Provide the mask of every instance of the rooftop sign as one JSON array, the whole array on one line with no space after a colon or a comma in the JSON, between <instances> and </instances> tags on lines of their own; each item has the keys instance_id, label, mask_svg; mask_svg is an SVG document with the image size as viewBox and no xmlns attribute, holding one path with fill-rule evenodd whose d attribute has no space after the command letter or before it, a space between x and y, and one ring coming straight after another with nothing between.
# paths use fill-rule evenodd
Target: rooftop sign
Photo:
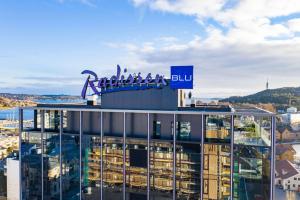
<instances>
[{"instance_id":1,"label":"rooftop sign","mask_svg":"<svg viewBox=\"0 0 300 200\"><path fill-rule=\"evenodd\" d=\"M171 78L170 87L173 89L193 89L193 66L171 66Z\"/></svg>"},{"instance_id":2,"label":"rooftop sign","mask_svg":"<svg viewBox=\"0 0 300 200\"><path fill-rule=\"evenodd\" d=\"M160 88L167 85L167 83L163 75L156 74L153 78L150 72L145 78L142 77L140 72L137 74L130 74L126 75L127 69L125 68L122 75L121 68L118 64L117 66L117 73L109 78L105 77L99 78L97 74L90 70L85 70L80 74L88 74L88 76L83 87L81 95L85 99L88 87L90 87L93 93L92 95L100 95L106 93L121 91L132 90L141 90L153 88Z\"/></svg>"}]
</instances>

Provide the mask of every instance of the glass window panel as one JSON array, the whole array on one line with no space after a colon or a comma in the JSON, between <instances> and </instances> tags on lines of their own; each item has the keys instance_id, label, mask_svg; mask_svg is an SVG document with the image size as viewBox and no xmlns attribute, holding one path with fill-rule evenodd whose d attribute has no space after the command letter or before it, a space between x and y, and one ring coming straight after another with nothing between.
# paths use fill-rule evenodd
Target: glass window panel
<instances>
[{"instance_id":1,"label":"glass window panel","mask_svg":"<svg viewBox=\"0 0 300 200\"><path fill-rule=\"evenodd\" d=\"M253 145L262 146L270 146L271 144L271 118L269 117L244 116L243 116L235 116L234 119L234 143L237 144Z\"/></svg>"},{"instance_id":2,"label":"glass window panel","mask_svg":"<svg viewBox=\"0 0 300 200\"><path fill-rule=\"evenodd\" d=\"M209 115L205 116L205 142L209 142L226 143L230 143L231 133L231 118L230 116L218 115Z\"/></svg>"},{"instance_id":3,"label":"glass window panel","mask_svg":"<svg viewBox=\"0 0 300 200\"><path fill-rule=\"evenodd\" d=\"M126 113L126 168L125 172L126 176L126 199L130 200L143 199L147 199L147 175L148 153L147 148L148 126L148 121L147 114L137 113Z\"/></svg>"},{"instance_id":4,"label":"glass window panel","mask_svg":"<svg viewBox=\"0 0 300 200\"><path fill-rule=\"evenodd\" d=\"M40 131L41 129L41 111L39 110L23 110L23 131Z\"/></svg>"},{"instance_id":5,"label":"glass window panel","mask_svg":"<svg viewBox=\"0 0 300 200\"><path fill-rule=\"evenodd\" d=\"M134 200L137 199L147 199L147 140L143 139L133 139L127 138L126 141L126 199Z\"/></svg>"},{"instance_id":6,"label":"glass window panel","mask_svg":"<svg viewBox=\"0 0 300 200\"><path fill-rule=\"evenodd\" d=\"M153 139L159 139L161 135L161 122L159 121L153 121Z\"/></svg>"},{"instance_id":7,"label":"glass window panel","mask_svg":"<svg viewBox=\"0 0 300 200\"><path fill-rule=\"evenodd\" d=\"M173 127L174 115L162 114L150 114L150 139L151 137L150 144L150 200L161 199L168 200L173 199L173 138L173 133L172 131ZM153 124L153 121L157 121L161 122L160 125L161 134L160 139L155 139L153 132L151 124Z\"/></svg>"},{"instance_id":8,"label":"glass window panel","mask_svg":"<svg viewBox=\"0 0 300 200\"><path fill-rule=\"evenodd\" d=\"M59 134L51 133L43 133L43 173L44 191L43 195L45 200L56 200L60 199L60 141Z\"/></svg>"},{"instance_id":9,"label":"glass window panel","mask_svg":"<svg viewBox=\"0 0 300 200\"><path fill-rule=\"evenodd\" d=\"M191 143L177 142L176 145L176 191L177 199L184 200L199 200L201 196L200 194L201 184L201 146L200 142L198 143Z\"/></svg>"},{"instance_id":10,"label":"glass window panel","mask_svg":"<svg viewBox=\"0 0 300 200\"><path fill-rule=\"evenodd\" d=\"M44 113L44 125L45 131L50 132L59 132L60 126L60 111L54 110L45 110Z\"/></svg>"},{"instance_id":11,"label":"glass window panel","mask_svg":"<svg viewBox=\"0 0 300 200\"><path fill-rule=\"evenodd\" d=\"M233 195L234 199L270 199L270 174L271 165L270 167L271 153L271 149L268 147L261 147L245 145L235 145L234 150L234 168L233 191Z\"/></svg>"},{"instance_id":12,"label":"glass window panel","mask_svg":"<svg viewBox=\"0 0 300 200\"><path fill-rule=\"evenodd\" d=\"M62 198L65 199L79 199L80 191L80 157L79 159L80 151L80 139L79 135L65 134L63 134L62 137L62 191Z\"/></svg>"},{"instance_id":13,"label":"glass window panel","mask_svg":"<svg viewBox=\"0 0 300 200\"><path fill-rule=\"evenodd\" d=\"M228 199L230 196L230 165L231 167L230 158L230 145L210 144L204 144L204 156L207 156L208 169L204 168L203 174L204 178L204 183L205 183L203 188L204 192L203 197L204 200L209 200Z\"/></svg>"},{"instance_id":14,"label":"glass window panel","mask_svg":"<svg viewBox=\"0 0 300 200\"><path fill-rule=\"evenodd\" d=\"M82 193L82 198L86 200L100 199L101 191L101 137L99 136L83 135L82 138L82 188L83 186Z\"/></svg>"},{"instance_id":15,"label":"glass window panel","mask_svg":"<svg viewBox=\"0 0 300 200\"><path fill-rule=\"evenodd\" d=\"M123 199L123 145L124 123L124 113L115 113L103 112L103 131L104 135L103 140L103 200L118 199Z\"/></svg>"},{"instance_id":16,"label":"glass window panel","mask_svg":"<svg viewBox=\"0 0 300 200\"><path fill-rule=\"evenodd\" d=\"M191 128L191 123L189 122L180 121L176 123L177 127L176 130L177 136L177 140L190 140Z\"/></svg>"},{"instance_id":17,"label":"glass window panel","mask_svg":"<svg viewBox=\"0 0 300 200\"><path fill-rule=\"evenodd\" d=\"M30 199L37 200L42 198L42 163L41 132L23 132L22 135L21 151L22 153L22 165L21 169L22 185L22 199Z\"/></svg>"},{"instance_id":18,"label":"glass window panel","mask_svg":"<svg viewBox=\"0 0 300 200\"><path fill-rule=\"evenodd\" d=\"M79 135L80 131L80 122L79 124L80 118L80 112L78 111L63 111L63 132L66 134L70 133L71 134L75 134Z\"/></svg>"},{"instance_id":19,"label":"glass window panel","mask_svg":"<svg viewBox=\"0 0 300 200\"><path fill-rule=\"evenodd\" d=\"M162 198L165 199L172 199L173 195L172 193L173 189L173 144L170 142L164 142L152 141L150 144L150 190L151 188L150 195L150 199L154 199L153 200Z\"/></svg>"},{"instance_id":20,"label":"glass window panel","mask_svg":"<svg viewBox=\"0 0 300 200\"><path fill-rule=\"evenodd\" d=\"M118 199L122 199L123 197L123 140L124 139L116 137L106 136L103 139L103 200Z\"/></svg>"}]
</instances>

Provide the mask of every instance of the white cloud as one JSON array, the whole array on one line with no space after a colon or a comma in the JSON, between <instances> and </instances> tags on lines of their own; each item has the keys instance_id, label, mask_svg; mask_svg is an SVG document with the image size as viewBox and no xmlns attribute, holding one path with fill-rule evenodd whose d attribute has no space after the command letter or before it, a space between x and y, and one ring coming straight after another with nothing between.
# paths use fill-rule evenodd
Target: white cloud
<instances>
[{"instance_id":1,"label":"white cloud","mask_svg":"<svg viewBox=\"0 0 300 200\"><path fill-rule=\"evenodd\" d=\"M138 47L136 45L129 43L118 43L112 42L109 42L105 43L106 46L112 48L121 48L127 50L128 52L135 51L136 51Z\"/></svg>"},{"instance_id":2,"label":"white cloud","mask_svg":"<svg viewBox=\"0 0 300 200\"><path fill-rule=\"evenodd\" d=\"M93 0L56 0L60 3L73 2L78 2L91 7L96 7L95 2L94 4Z\"/></svg>"},{"instance_id":3,"label":"white cloud","mask_svg":"<svg viewBox=\"0 0 300 200\"><path fill-rule=\"evenodd\" d=\"M288 26L287 27L284 21L274 24L272 21L273 18L291 15L291 14L300 13L300 5L299 0L243 0L239 1L234 4L229 0L133 0L135 6L148 6L150 9L157 10L164 12L194 16L199 23L207 25L208 29L210 28L206 20L212 18L222 25L226 29L228 29L228 34L226 34L227 39L235 42L258 43L264 40L282 38L288 38L293 36L293 32L298 30L297 24ZM232 6L228 6L231 2Z\"/></svg>"},{"instance_id":4,"label":"white cloud","mask_svg":"<svg viewBox=\"0 0 300 200\"><path fill-rule=\"evenodd\" d=\"M171 36L162 36L164 37L160 37L155 40L160 41L167 43L171 43L179 41L178 40L178 38Z\"/></svg>"},{"instance_id":5,"label":"white cloud","mask_svg":"<svg viewBox=\"0 0 300 200\"><path fill-rule=\"evenodd\" d=\"M135 7L143 6L153 10L183 15L194 16L196 21L205 27L206 37L195 36L188 43L183 43L178 39L168 43L154 40L151 51L142 51L142 46L137 48L132 52L138 60L146 66L155 65L161 70L171 65L182 65L191 64L195 65L196 75L196 94L203 96L207 95L214 96L220 96L239 95L264 89L265 81L269 78L271 83L271 87L294 86L300 86L299 78L300 72L300 36L294 33L300 32L300 18L296 18L300 13L300 4L299 0L242 0L238 1L226 0L133 0ZM220 26L216 26L209 23L209 19L214 19ZM295 19L290 19L293 15Z\"/></svg>"},{"instance_id":6,"label":"white cloud","mask_svg":"<svg viewBox=\"0 0 300 200\"><path fill-rule=\"evenodd\" d=\"M294 32L300 32L300 18L296 19L293 19L288 21L288 23L287 23L290 30Z\"/></svg>"},{"instance_id":7,"label":"white cloud","mask_svg":"<svg viewBox=\"0 0 300 200\"><path fill-rule=\"evenodd\" d=\"M137 69L142 71L159 72L169 75L169 66L176 65L187 65L191 64L195 66L195 94L202 97L213 96L221 97L233 95L243 95L264 89L266 80L270 78L270 83L271 87L296 86L300 86L299 78L300 70L300 59L299 55L300 51L300 40L296 38L291 40L285 41L280 40L276 41L264 41L259 44L234 42L230 41L217 29L211 29L210 34L208 38L203 38L195 35L193 39L186 43L178 41L171 44L166 44L162 45L156 40L143 44L139 46L135 44L138 47L128 53L134 57L134 63L131 60L131 64L139 64ZM150 50L145 51L145 46L151 47Z\"/></svg>"}]
</instances>

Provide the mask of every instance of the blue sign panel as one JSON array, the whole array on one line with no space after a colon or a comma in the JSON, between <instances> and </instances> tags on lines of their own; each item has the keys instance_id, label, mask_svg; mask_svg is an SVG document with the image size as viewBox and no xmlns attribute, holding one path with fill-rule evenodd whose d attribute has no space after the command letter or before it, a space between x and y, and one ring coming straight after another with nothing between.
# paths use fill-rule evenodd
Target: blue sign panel
<instances>
[{"instance_id":1,"label":"blue sign panel","mask_svg":"<svg viewBox=\"0 0 300 200\"><path fill-rule=\"evenodd\" d=\"M193 89L193 66L171 66L171 78L170 87L173 89Z\"/></svg>"}]
</instances>

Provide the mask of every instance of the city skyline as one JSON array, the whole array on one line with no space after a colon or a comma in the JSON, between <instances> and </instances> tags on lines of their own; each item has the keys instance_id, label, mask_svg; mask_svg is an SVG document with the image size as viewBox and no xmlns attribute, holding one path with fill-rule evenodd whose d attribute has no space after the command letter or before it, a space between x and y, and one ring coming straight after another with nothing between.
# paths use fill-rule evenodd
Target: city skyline
<instances>
[{"instance_id":1,"label":"city skyline","mask_svg":"<svg viewBox=\"0 0 300 200\"><path fill-rule=\"evenodd\" d=\"M159 0L108 1L86 0L50 0L40 1L34 0L23 2L13 0L0 3L0 25L2 34L0 40L1 92L41 94L68 94L79 95L86 77L80 74L85 69L89 69L105 76L115 73L117 64L127 68L132 73L141 71L144 75L148 72L169 75L168 69L172 65L195 65L195 86L194 95L201 97L225 97L235 95L244 95L256 92L264 89L268 78L271 88L291 86L300 86L299 78L300 70L299 64L300 40L300 4L295 0L283 1L277 0L249 1L222 0L202 1L176 0L177 1Z\"/></svg>"}]
</instances>

